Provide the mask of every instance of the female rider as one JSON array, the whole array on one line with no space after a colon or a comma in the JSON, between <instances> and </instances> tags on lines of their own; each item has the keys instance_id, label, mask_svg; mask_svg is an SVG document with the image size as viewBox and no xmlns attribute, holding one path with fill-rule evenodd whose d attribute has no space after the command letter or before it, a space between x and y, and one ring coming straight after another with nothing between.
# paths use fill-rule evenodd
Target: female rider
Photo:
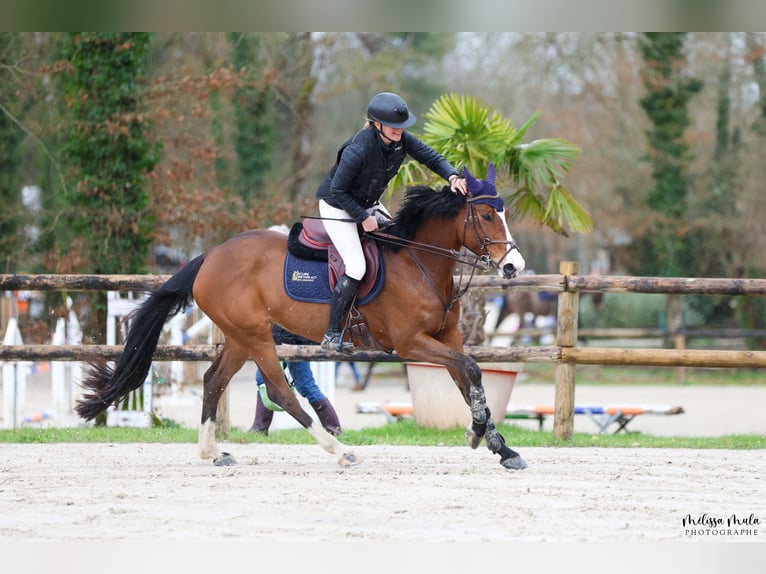
<instances>
[{"instance_id":1,"label":"female rider","mask_svg":"<svg viewBox=\"0 0 766 574\"><path fill-rule=\"evenodd\" d=\"M404 129L414 124L416 120L403 99L395 93L385 92L376 95L370 100L367 110L368 125L343 144L337 154L336 162L318 189L316 195L319 200L319 212L328 233L345 265L345 273L338 281L332 293L328 328L321 343L321 348L349 353L353 348L352 343L343 341L342 323L350 308L366 270L364 255L359 236L358 225L366 232L379 230L378 216L390 220L390 213L378 202L390 181L408 155L448 181L453 193L466 193L466 182L444 157Z\"/></svg>"}]
</instances>

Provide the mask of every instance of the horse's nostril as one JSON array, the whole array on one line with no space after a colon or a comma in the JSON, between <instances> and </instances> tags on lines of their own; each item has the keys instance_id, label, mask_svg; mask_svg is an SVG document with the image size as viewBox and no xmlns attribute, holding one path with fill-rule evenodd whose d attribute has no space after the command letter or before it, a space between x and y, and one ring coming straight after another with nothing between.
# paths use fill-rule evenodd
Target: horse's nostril
<instances>
[{"instance_id":1,"label":"horse's nostril","mask_svg":"<svg viewBox=\"0 0 766 574\"><path fill-rule=\"evenodd\" d=\"M512 263L508 263L504 265L502 269L504 277L509 279L515 277L515 276L517 272L516 268Z\"/></svg>"}]
</instances>

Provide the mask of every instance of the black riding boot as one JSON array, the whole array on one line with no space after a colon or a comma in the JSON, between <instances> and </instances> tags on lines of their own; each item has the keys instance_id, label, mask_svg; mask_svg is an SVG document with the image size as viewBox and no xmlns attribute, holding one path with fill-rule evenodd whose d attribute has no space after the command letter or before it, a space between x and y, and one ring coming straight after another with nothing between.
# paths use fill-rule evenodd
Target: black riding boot
<instances>
[{"instance_id":1,"label":"black riding boot","mask_svg":"<svg viewBox=\"0 0 766 574\"><path fill-rule=\"evenodd\" d=\"M268 436L268 431L273 419L274 413L275 412L265 407L261 398L260 393L257 393L255 417L252 425L249 431L252 432L258 432Z\"/></svg>"},{"instance_id":2,"label":"black riding boot","mask_svg":"<svg viewBox=\"0 0 766 574\"><path fill-rule=\"evenodd\" d=\"M337 413L334 408L329 399L325 398L310 404L318 416L320 422L327 432L335 436L339 436L342 432L340 422Z\"/></svg>"},{"instance_id":3,"label":"black riding boot","mask_svg":"<svg viewBox=\"0 0 766 574\"><path fill-rule=\"evenodd\" d=\"M356 296L360 284L360 280L354 279L344 274L338 281L332 293L330 311L330 317L327 330L321 343L321 348L328 350L333 350L345 353L351 353L353 349L353 345L349 342L343 342L342 324Z\"/></svg>"}]
</instances>

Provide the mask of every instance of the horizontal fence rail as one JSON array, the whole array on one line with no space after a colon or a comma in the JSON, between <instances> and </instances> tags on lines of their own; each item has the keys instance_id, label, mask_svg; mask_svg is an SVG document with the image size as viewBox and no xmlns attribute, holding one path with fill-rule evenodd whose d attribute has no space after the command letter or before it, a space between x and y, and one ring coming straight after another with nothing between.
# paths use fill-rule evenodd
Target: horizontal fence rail
<instances>
[{"instance_id":1,"label":"horizontal fence rail","mask_svg":"<svg viewBox=\"0 0 766 574\"><path fill-rule=\"evenodd\" d=\"M498 291L513 289L518 291L567 292L617 292L675 294L728 295L766 295L766 279L690 278L667 277L606 276L542 274L521 276L513 279L506 279L489 275L475 276L471 282L471 289ZM160 286L171 276L167 275L52 275L0 274L0 290L14 291L19 290L42 291L50 290L89 291L148 291ZM459 282L461 278L457 275L454 281Z\"/></svg>"},{"instance_id":2,"label":"horizontal fence rail","mask_svg":"<svg viewBox=\"0 0 766 574\"><path fill-rule=\"evenodd\" d=\"M118 360L124 349L124 345L45 345L0 345L0 360L15 360L86 361L98 359L111 360ZM277 352L280 360L297 361L393 362L403 362L407 360L393 353L378 351L356 351L351 355L322 349L316 345L276 345ZM476 360L482 362L553 362L562 360L559 347L549 346L502 348L486 346L466 347L466 352ZM157 361L213 361L222 345L158 345L152 358Z\"/></svg>"},{"instance_id":3,"label":"horizontal fence rail","mask_svg":"<svg viewBox=\"0 0 766 574\"><path fill-rule=\"evenodd\" d=\"M47 274L33 275L11 274L0 275L0 290L16 291L20 290L39 291L146 291L154 289L162 285L171 276L167 275L90 275L68 274L59 275Z\"/></svg>"},{"instance_id":4,"label":"horizontal fence rail","mask_svg":"<svg viewBox=\"0 0 766 574\"><path fill-rule=\"evenodd\" d=\"M675 294L726 295L766 295L766 279L694 278L637 277L627 276L575 276L566 276L566 286L564 290L571 292L621 292L644 293Z\"/></svg>"},{"instance_id":5,"label":"horizontal fence rail","mask_svg":"<svg viewBox=\"0 0 766 574\"><path fill-rule=\"evenodd\" d=\"M574 364L639 366L684 367L747 368L766 368L766 351L703 350L655 349L630 349L587 347L562 347L560 355L562 363Z\"/></svg>"}]
</instances>

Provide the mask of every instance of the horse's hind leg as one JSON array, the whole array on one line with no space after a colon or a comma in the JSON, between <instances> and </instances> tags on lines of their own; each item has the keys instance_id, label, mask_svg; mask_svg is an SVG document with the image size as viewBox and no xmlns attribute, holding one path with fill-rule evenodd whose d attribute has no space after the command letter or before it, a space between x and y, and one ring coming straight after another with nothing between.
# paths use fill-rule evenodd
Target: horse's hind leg
<instances>
[{"instance_id":1,"label":"horse's hind leg","mask_svg":"<svg viewBox=\"0 0 766 574\"><path fill-rule=\"evenodd\" d=\"M262 372L270 399L281 407L304 427L314 438L321 447L331 454L339 456L338 464L345 467L352 466L360 463L360 458L348 446L343 444L334 436L327 432L321 423L316 423L312 417L303 409L294 393L289 388L286 382L277 385Z\"/></svg>"},{"instance_id":2,"label":"horse's hind leg","mask_svg":"<svg viewBox=\"0 0 766 574\"><path fill-rule=\"evenodd\" d=\"M283 371L280 366L278 357L273 345L259 345L253 348L252 354L264 380L269 398L287 412L311 434L322 448L331 454L339 455L338 464L342 466L354 466L360 462L359 457L351 450L334 436L327 432L321 424L315 424L314 420L302 407L299 401L286 382Z\"/></svg>"},{"instance_id":3,"label":"horse's hind leg","mask_svg":"<svg viewBox=\"0 0 766 574\"><path fill-rule=\"evenodd\" d=\"M246 350L233 344L233 342L227 341L223 348L212 364L205 373L204 378L202 411L198 445L200 458L205 459L211 459L217 464L227 464L234 461L227 453L223 458L215 438L216 425L216 415L219 401L231 379L242 367L248 358L248 354Z\"/></svg>"}]
</instances>

